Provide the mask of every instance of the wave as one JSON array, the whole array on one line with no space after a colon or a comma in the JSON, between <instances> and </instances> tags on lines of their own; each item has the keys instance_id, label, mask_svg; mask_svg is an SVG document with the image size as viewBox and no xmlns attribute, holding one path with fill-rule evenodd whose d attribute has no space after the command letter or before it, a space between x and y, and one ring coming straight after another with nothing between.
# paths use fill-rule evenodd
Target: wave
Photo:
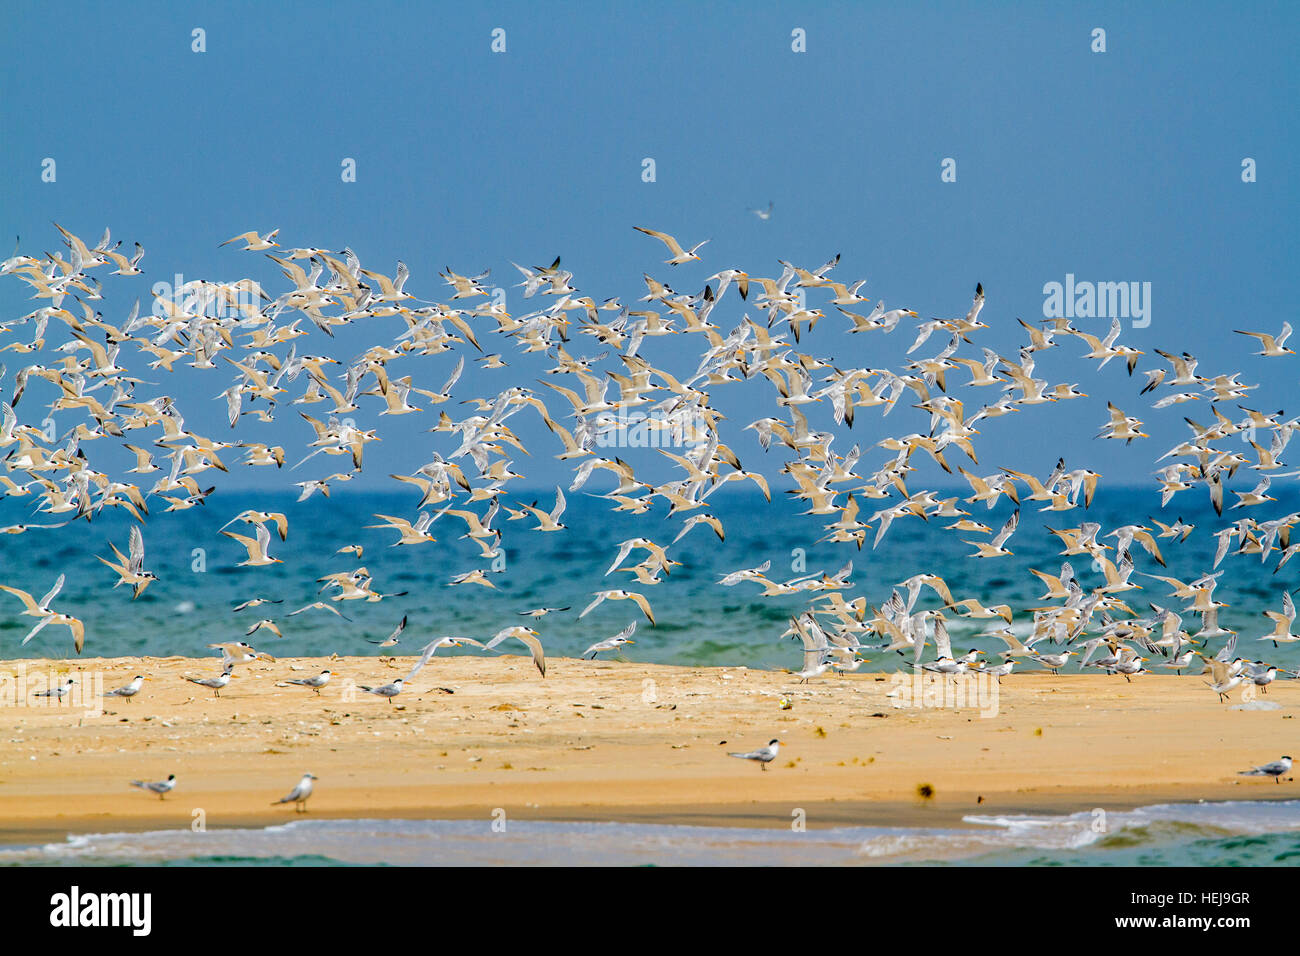
<instances>
[{"instance_id":1,"label":"wave","mask_svg":"<svg viewBox=\"0 0 1300 956\"><path fill-rule=\"evenodd\" d=\"M59 843L0 848L0 865L344 866L349 865L616 865L621 866L965 864L995 865L1293 865L1300 862L1300 800L1155 805L1122 812L1089 811L1063 815L970 815L959 826L943 828L849 827L806 830L652 824L469 820L299 820L267 827L79 834Z\"/></svg>"}]
</instances>

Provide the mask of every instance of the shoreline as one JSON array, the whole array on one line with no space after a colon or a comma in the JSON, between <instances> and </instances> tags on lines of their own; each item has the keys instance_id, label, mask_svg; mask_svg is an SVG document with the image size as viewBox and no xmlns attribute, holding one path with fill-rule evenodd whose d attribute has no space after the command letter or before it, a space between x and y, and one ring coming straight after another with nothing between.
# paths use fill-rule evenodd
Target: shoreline
<instances>
[{"instance_id":1,"label":"shoreline","mask_svg":"<svg viewBox=\"0 0 1300 956\"><path fill-rule=\"evenodd\" d=\"M1294 751L1300 686L1280 681L1258 698L1280 709L1241 711L1220 703L1198 675L1143 675L1128 685L1120 676L1016 673L997 687L996 714L980 717L980 708L899 708L896 682L879 673L826 676L803 686L784 672L551 659L543 680L527 658L463 656L435 658L393 705L365 693L345 700L348 681L377 684L405 674L414 658L399 658L392 667L376 658L288 658L242 666L220 698L181 679L181 674L212 676L216 658L135 658L0 662L0 673L64 671L115 689L139 672L152 677L134 702L107 699L102 717L65 708L0 705L0 845L60 842L70 834L188 828L199 815L207 828L260 827L298 819L340 818L489 819L498 807L516 819L784 828L801 808L809 830L843 826L965 827L965 816L1124 810L1157 803L1292 799L1293 784L1240 776L1236 772ZM272 806L307 770L320 777L306 815ZM751 750L775 736L783 740L781 753L768 770L724 756L728 750ZM161 779L176 772L179 786L164 800L128 786L130 779ZM313 675L328 666L335 676L320 696L282 680Z\"/></svg>"}]
</instances>

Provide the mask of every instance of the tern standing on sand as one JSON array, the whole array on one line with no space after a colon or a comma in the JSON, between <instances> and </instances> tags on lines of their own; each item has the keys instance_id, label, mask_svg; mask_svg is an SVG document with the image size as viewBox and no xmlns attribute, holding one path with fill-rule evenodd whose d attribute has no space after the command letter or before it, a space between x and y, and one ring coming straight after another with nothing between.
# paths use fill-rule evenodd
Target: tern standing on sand
<instances>
[{"instance_id":1,"label":"tern standing on sand","mask_svg":"<svg viewBox=\"0 0 1300 956\"><path fill-rule=\"evenodd\" d=\"M107 692L105 696L119 697L129 701L138 694L142 687L143 682L148 679L145 675L137 675L123 687Z\"/></svg>"},{"instance_id":2,"label":"tern standing on sand","mask_svg":"<svg viewBox=\"0 0 1300 956\"><path fill-rule=\"evenodd\" d=\"M185 677L184 679L192 683L212 689L214 693L214 697L220 697L220 690L226 686L233 675L233 665L228 664L223 670L222 674L214 678L199 678Z\"/></svg>"},{"instance_id":3,"label":"tern standing on sand","mask_svg":"<svg viewBox=\"0 0 1300 956\"><path fill-rule=\"evenodd\" d=\"M390 683L379 686L358 685L358 689L364 692L387 698L391 704L393 699L401 693L403 688L404 680L400 678Z\"/></svg>"},{"instance_id":4,"label":"tern standing on sand","mask_svg":"<svg viewBox=\"0 0 1300 956\"><path fill-rule=\"evenodd\" d=\"M766 771L766 765L775 759L779 751L779 739L773 739L765 747L749 752L729 752L727 756L759 762L762 770Z\"/></svg>"},{"instance_id":5,"label":"tern standing on sand","mask_svg":"<svg viewBox=\"0 0 1300 956\"><path fill-rule=\"evenodd\" d=\"M272 804L273 806L288 803L295 803L295 812L306 812L306 802L313 792L313 783L317 778L309 772L304 774L298 783L289 794Z\"/></svg>"},{"instance_id":6,"label":"tern standing on sand","mask_svg":"<svg viewBox=\"0 0 1300 956\"><path fill-rule=\"evenodd\" d=\"M331 675L331 671L327 669L315 676L307 678L292 678L285 681L290 684L309 687L313 689L318 696L321 689L329 682Z\"/></svg>"},{"instance_id":7,"label":"tern standing on sand","mask_svg":"<svg viewBox=\"0 0 1300 956\"><path fill-rule=\"evenodd\" d=\"M175 774L169 774L166 780L153 782L143 781L137 780L130 783L131 786L157 794L160 799L164 799L165 795L175 788L176 782L176 778Z\"/></svg>"},{"instance_id":8,"label":"tern standing on sand","mask_svg":"<svg viewBox=\"0 0 1300 956\"><path fill-rule=\"evenodd\" d=\"M75 680L69 677L63 684L43 691L34 692L34 696L40 698L56 698L61 701L70 692Z\"/></svg>"},{"instance_id":9,"label":"tern standing on sand","mask_svg":"<svg viewBox=\"0 0 1300 956\"><path fill-rule=\"evenodd\" d=\"M1279 760L1244 771L1239 772L1239 775L1268 776L1273 778L1276 783L1280 783L1280 778L1292 769L1292 757L1283 755Z\"/></svg>"}]
</instances>

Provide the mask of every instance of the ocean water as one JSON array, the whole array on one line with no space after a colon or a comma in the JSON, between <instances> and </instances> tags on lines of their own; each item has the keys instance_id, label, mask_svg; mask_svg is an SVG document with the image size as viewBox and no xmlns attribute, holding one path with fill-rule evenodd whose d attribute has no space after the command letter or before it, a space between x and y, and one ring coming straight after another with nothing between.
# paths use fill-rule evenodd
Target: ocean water
<instances>
[{"instance_id":1,"label":"ocean water","mask_svg":"<svg viewBox=\"0 0 1300 956\"><path fill-rule=\"evenodd\" d=\"M259 829L167 830L70 836L65 842L0 848L0 865L329 866L368 865L612 865L621 866L748 865L752 866L929 864L954 865L1178 865L1285 866L1300 864L1300 800L1155 805L1106 815L1103 827L1092 812L1064 815L968 816L960 828L844 827L794 832L787 827L768 829L641 824L508 821L504 832L494 832L489 820L299 820Z\"/></svg>"},{"instance_id":2,"label":"ocean water","mask_svg":"<svg viewBox=\"0 0 1300 956\"><path fill-rule=\"evenodd\" d=\"M680 565L657 586L638 585L628 573L605 574L621 541L641 534L665 545L677 533L683 517L665 519L663 504L646 517L612 513L608 503L584 492L604 490L599 474L583 492L569 494L563 533L533 532L533 520L496 522L505 533L506 570L490 576L497 588L447 584L452 575L486 565L460 520L447 514L433 524L434 543L391 548L396 532L366 529L379 513L415 518L418 494L337 491L298 504L293 493L217 492L201 507L164 515L159 501L144 530L147 568L160 576L137 601L95 557L110 555L110 540L125 552L132 518L109 508L91 522L0 537L0 580L41 596L64 571L68 581L53 605L86 621L86 655L205 655L208 642L236 640L260 617L276 619L284 637L258 632L252 642L277 656L378 653L364 638L385 638L404 614L410 617L402 647L412 654L434 635L453 634L485 639L536 605L572 607L538 623L548 655L574 655L636 619L640 622L628 660L688 665L799 666L799 645L780 636L790 617L806 608L809 595L762 598L755 583L718 587L720 575L771 560L773 581L853 564L852 585L841 593L879 605L895 584L922 570L940 573L957 597L1013 606L1017 630L1028 631L1043 588L1027 569L1060 571L1059 541L1046 531L1098 520L1107 529L1155 514L1168 523L1180 515L1199 526L1186 543L1160 540L1168 571L1134 544L1137 571L1191 580L1211 568L1217 530L1243 512L1216 517L1207 506L1160 510L1154 489L1100 489L1091 509L1042 514L1028 502L1006 558L974 561L962 539L976 536L942 529L952 519L897 519L878 548L819 542L827 517L808 515L774 483L771 505L757 493L719 491L708 507L727 527L725 543L700 525L668 552ZM1300 559L1273 574L1278 552L1265 564L1256 556L1228 556L1216 598L1228 603L1220 622L1240 632L1239 654L1300 667L1300 647L1257 640L1272 627L1261 611L1280 608L1283 588L1296 588ZM291 523L287 542L273 538L270 553L285 562L267 568L237 568L245 553L237 543L217 533L220 526L248 507L285 512ZM0 594L0 657L74 657L67 629L50 626L25 647L18 646L30 625L17 598ZM350 621L317 609L289 618L288 612L320 599L316 578L365 565L374 576L377 591L406 593L377 602L334 602ZM624 586L647 594L658 620L652 628L630 602L606 602L578 621L594 590ZM1179 608L1165 583L1134 574L1142 588L1123 595L1137 613L1149 613L1148 601ZM1003 644L979 635L991 622L955 620L949 615L955 645L996 652ZM27 499L0 499L0 524L33 520ZM1274 486L1279 500L1261 519L1300 509L1298 493ZM992 512L977 504L971 515L996 529L1011 511L1005 499ZM1086 588L1103 582L1089 558L1070 559ZM255 595L284 602L231 614L232 606ZM549 509L554 489L511 496ZM877 655L865 669L895 669L900 659ZM335 553L347 543L364 545L362 559ZM940 607L938 597L925 588L917 607ZM865 501L860 519L877 503ZM956 486L943 494L969 494Z\"/></svg>"}]
</instances>

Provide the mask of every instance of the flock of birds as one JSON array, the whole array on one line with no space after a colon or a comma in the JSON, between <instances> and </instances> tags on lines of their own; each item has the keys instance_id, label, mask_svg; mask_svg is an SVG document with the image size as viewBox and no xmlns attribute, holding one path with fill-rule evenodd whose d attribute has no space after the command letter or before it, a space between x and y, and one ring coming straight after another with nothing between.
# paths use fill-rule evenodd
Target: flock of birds
<instances>
[{"instance_id":1,"label":"flock of birds","mask_svg":"<svg viewBox=\"0 0 1300 956\"><path fill-rule=\"evenodd\" d=\"M41 521L0 528L5 535L35 534L117 508L137 519L126 543L99 560L138 598L158 577L147 568L145 533L152 506L171 513L204 504L215 492L212 476L236 466L280 470L331 460L339 464L295 483L302 500L357 477L381 428L359 426L353 416L427 415L445 448L391 479L419 494L409 515L374 515L401 548L427 545L441 529L476 543L482 561L450 578L448 585L493 588L506 522L521 521L534 533L562 533L568 494L587 488L617 512L644 515L661 510L671 538L634 537L611 545L617 586L595 590L579 619L605 601L627 601L653 626L652 592L678 565L671 552L691 532L727 535L708 500L725 485L750 483L772 501L768 476L742 467L712 396L736 383L767 380L774 411L744 425L768 453L786 451L779 473L830 542L877 547L897 521L940 519L984 561L1011 555L1022 507L1084 515L1103 475L1061 460L1046 478L1005 468L980 475L975 442L985 421L1086 396L1075 383L1050 383L1037 368L1041 354L1076 341L1099 369L1116 359L1133 376L1145 352L1122 342L1118 319L1101 338L1060 318L1020 324L1025 337L1013 356L975 347L986 298L981 284L965 314L919 321L902 367L850 366L803 350L806 336L821 323L840 323L849 336L886 336L921 316L910 308L867 307L864 282L832 279L839 255L811 270L782 260L776 277L723 268L686 293L644 273L645 295L633 305L583 294L562 264L517 268L530 312L512 315L487 284L489 273L442 272L447 301L423 300L406 290L411 272L399 261L393 274L364 267L352 249L284 248L272 233L246 232L227 241L273 261L288 285L272 293L251 277L232 282L191 281L114 321L101 312L102 276L139 277L144 248L127 255L107 230L94 246L57 224L65 251L6 258L0 274L25 285L40 307L0 325L4 351L24 362L11 374L0 364L2 497L30 500ZM766 563L724 575L721 586L758 586L762 597L797 595L808 602L785 633L804 645L800 680L859 668L866 653L896 652L932 673L1007 675L1023 659L1057 672L1070 663L1130 679L1153 668L1202 672L1219 699L1245 683L1265 689L1285 669L1238 654L1236 633L1219 625L1215 591L1224 559L1274 561L1276 574L1300 548L1291 536L1300 512L1268 517L1270 481L1289 476L1281 459L1300 421L1246 407L1253 385L1238 370L1202 375L1195 356L1155 350L1161 360L1133 390L1157 410L1201 401L1213 418L1184 418L1190 433L1155 459L1161 505L1201 488L1215 509L1243 515L1218 532L1215 563L1192 581L1147 573L1170 591L1143 610L1130 605L1138 557L1165 564L1161 548L1180 547L1197 529L1185 522L1051 528L1066 560L1057 571L1033 570L1045 589L1028 628L1015 629L1013 608L955 595L940 575L922 572L900 583L877 606L851 593L853 565L780 580ZM513 455L542 453L523 444L511 421L527 418L556 440L552 453L574 471L550 507L512 495ZM430 641L406 677L360 689L392 701L438 650L521 642L546 676L541 620L568 607L538 607L485 641L447 635ZM146 379L184 370L221 381L229 438L188 426L179 400ZM284 513L246 509L219 531L247 552L239 566L254 569L282 563L273 553L291 529ZM322 598L290 613L340 613L340 602L394 599L364 565L320 578ZM510 366L509 350L546 357L539 389L513 383L481 396L457 388L469 357L493 375ZM876 441L884 460L868 465L869 449L840 439L869 412L878 431L901 400L928 415L928 428ZM64 577L42 598L2 584L35 623L24 644L50 625L66 626L79 654L87 637L86 623L53 607ZM954 651L947 631L953 616L998 623L988 633L1005 643L998 664ZM610 451L632 424L691 440L651 449L644 464ZM1148 439L1141 420L1111 402L1097 437L1130 444ZM240 641L220 643L222 674L192 681L219 694L237 664L268 657ZM361 325L373 343L348 361L304 347ZM967 498L915 487L918 456L969 484ZM640 355L646 340L666 336L696 367L677 376ZM672 270L700 261L704 241L687 246L665 232L635 227L666 250ZM1294 643L1295 606L1286 591L1260 642ZM247 433L284 417L299 423L303 447L294 451ZM1268 359L1294 355L1287 323L1278 334L1249 332ZM631 645L636 623L591 645L584 658ZM19 421L19 410L43 402L38 418L60 415L63 433ZM995 527L974 516L1005 499L1015 508ZM733 298L751 310L729 328L717 323ZM279 622L268 616L245 630L280 635ZM1101 579L1085 583L1071 559L1089 562ZM1256 476L1249 491L1227 488L1238 472ZM363 546L348 542L335 553L362 561ZM140 690L142 675L113 694L128 699ZM321 691L331 674L292 682ZM234 612L280 602L254 595ZM971 414L962 396L993 396ZM442 355L450 368L420 380ZM673 470L656 482L653 462ZM381 646L396 647L404 623ZM917 606L927 590L939 606Z\"/></svg>"}]
</instances>

